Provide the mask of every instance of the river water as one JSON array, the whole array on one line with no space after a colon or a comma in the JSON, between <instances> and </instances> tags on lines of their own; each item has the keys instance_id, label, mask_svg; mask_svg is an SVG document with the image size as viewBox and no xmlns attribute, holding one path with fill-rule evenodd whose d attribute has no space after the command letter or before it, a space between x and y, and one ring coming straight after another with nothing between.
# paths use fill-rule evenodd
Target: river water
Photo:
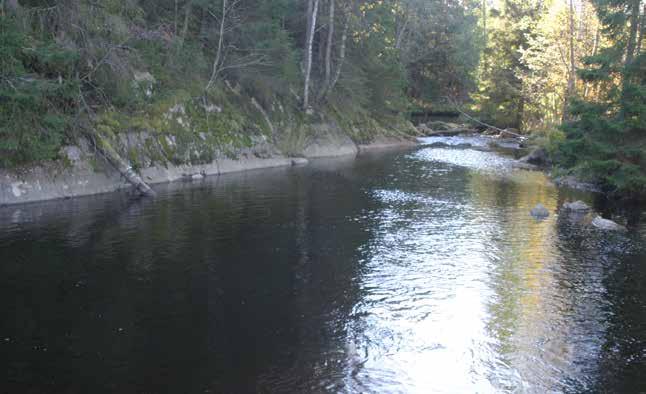
<instances>
[{"instance_id":1,"label":"river water","mask_svg":"<svg viewBox=\"0 0 646 394\"><path fill-rule=\"evenodd\" d=\"M134 201L118 194L0 209L0 350L2 365L1 393L204 393L287 392L436 393L646 391L646 225L638 213L629 213L631 231L627 234L605 234L577 224L555 212L564 201L577 198L597 205L593 195L555 188L542 173L513 169L512 160L487 151L425 146L412 150L364 155L355 160L314 161L310 166L266 170L209 178L201 182L160 186L158 199ZM535 221L528 212L538 201L553 212L547 220Z\"/></svg>"}]
</instances>

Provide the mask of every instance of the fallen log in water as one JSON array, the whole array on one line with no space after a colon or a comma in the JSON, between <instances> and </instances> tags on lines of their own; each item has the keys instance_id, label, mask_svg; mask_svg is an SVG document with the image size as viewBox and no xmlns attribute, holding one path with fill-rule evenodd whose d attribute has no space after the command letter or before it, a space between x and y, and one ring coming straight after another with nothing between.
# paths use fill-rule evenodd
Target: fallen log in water
<instances>
[{"instance_id":1,"label":"fallen log in water","mask_svg":"<svg viewBox=\"0 0 646 394\"><path fill-rule=\"evenodd\" d=\"M133 169L131 165L126 162L114 149L109 142L99 135L94 142L97 149L116 170L143 196L148 196L153 197L157 195L152 188L147 184L143 180Z\"/></svg>"},{"instance_id":2,"label":"fallen log in water","mask_svg":"<svg viewBox=\"0 0 646 394\"><path fill-rule=\"evenodd\" d=\"M462 134L473 134L478 132L478 130L469 128L467 127L460 127L456 129L447 130L443 130L435 131L427 135L430 137L436 136L447 137L451 137Z\"/></svg>"},{"instance_id":3,"label":"fallen log in water","mask_svg":"<svg viewBox=\"0 0 646 394\"><path fill-rule=\"evenodd\" d=\"M457 128L446 130L429 130L425 132L425 136L455 136L463 134L470 134L477 133L477 130L475 129L464 127Z\"/></svg>"}]
</instances>

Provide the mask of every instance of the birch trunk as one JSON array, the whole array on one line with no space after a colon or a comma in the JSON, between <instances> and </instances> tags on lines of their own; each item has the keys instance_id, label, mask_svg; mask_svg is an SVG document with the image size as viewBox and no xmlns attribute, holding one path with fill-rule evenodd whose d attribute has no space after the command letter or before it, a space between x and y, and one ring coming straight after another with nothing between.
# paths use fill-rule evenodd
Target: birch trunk
<instances>
[{"instance_id":1,"label":"birch trunk","mask_svg":"<svg viewBox=\"0 0 646 394\"><path fill-rule=\"evenodd\" d=\"M569 107L568 103L571 97L575 94L576 72L575 58L574 37L575 30L574 15L574 7L573 0L569 0L569 66L567 90L564 100L564 104L562 118L563 123L569 119Z\"/></svg>"},{"instance_id":2,"label":"birch trunk","mask_svg":"<svg viewBox=\"0 0 646 394\"><path fill-rule=\"evenodd\" d=\"M318 10L319 0L309 0L308 5L308 26L306 48L306 63L305 72L303 108L306 112L309 108L309 96L312 61L312 52L313 40L315 32L317 14Z\"/></svg>"},{"instance_id":3,"label":"birch trunk","mask_svg":"<svg viewBox=\"0 0 646 394\"><path fill-rule=\"evenodd\" d=\"M220 21L220 27L219 32L218 45L215 59L213 64L211 76L206 86L205 90L208 91L211 87L215 81L218 75L220 68L222 50L224 33L225 25L227 10L227 0L222 0L222 13Z\"/></svg>"},{"instance_id":4,"label":"birch trunk","mask_svg":"<svg viewBox=\"0 0 646 394\"><path fill-rule=\"evenodd\" d=\"M334 19L335 13L335 0L329 0L330 3L329 8L329 14L327 44L326 48L325 61L325 78L324 89L328 90L331 79L331 60L332 48L334 33L335 23Z\"/></svg>"},{"instance_id":5,"label":"birch trunk","mask_svg":"<svg viewBox=\"0 0 646 394\"><path fill-rule=\"evenodd\" d=\"M482 0L482 7L483 29L483 54L482 52L483 60L483 66L485 73L488 68L488 62L487 49L488 41L487 18L487 7L486 0Z\"/></svg>"},{"instance_id":6,"label":"birch trunk","mask_svg":"<svg viewBox=\"0 0 646 394\"><path fill-rule=\"evenodd\" d=\"M334 87L337 83L340 77L346 53L346 48L347 34L349 26L349 20L346 20L344 26L342 35L340 48L339 59L335 75L333 80L328 90L328 92L332 91Z\"/></svg>"}]
</instances>

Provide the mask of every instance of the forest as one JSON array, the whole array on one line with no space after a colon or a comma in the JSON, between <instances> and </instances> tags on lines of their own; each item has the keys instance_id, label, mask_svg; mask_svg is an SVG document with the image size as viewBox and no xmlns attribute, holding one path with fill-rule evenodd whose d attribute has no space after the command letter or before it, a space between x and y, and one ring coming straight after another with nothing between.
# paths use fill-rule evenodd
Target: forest
<instances>
[{"instance_id":1,"label":"forest","mask_svg":"<svg viewBox=\"0 0 646 394\"><path fill-rule=\"evenodd\" d=\"M246 135L264 134L281 141L287 154L299 138L299 128L280 127L285 124L306 124L324 118L348 125L354 139L370 139L370 125L406 119L415 111L445 112L459 109L495 127L516 129L547 150L557 171L597 183L610 195L639 199L646 198L646 49L643 44L646 27L646 2L640 0L117 0L1 0L0 5L0 168L14 168L58 158L60 148L81 138L101 141L125 130L153 130L161 134L174 132L177 125L164 121L163 115L181 99L200 132L185 138L200 138L219 144L245 140Z\"/></svg>"}]
</instances>

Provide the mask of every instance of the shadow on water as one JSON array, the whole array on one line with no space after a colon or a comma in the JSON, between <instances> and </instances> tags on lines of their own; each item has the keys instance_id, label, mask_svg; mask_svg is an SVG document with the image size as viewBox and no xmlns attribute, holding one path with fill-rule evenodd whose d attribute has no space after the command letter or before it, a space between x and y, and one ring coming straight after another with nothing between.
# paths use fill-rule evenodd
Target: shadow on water
<instances>
[{"instance_id":1,"label":"shadow on water","mask_svg":"<svg viewBox=\"0 0 646 394\"><path fill-rule=\"evenodd\" d=\"M0 324L0 347L6 375L2 387L9 392L449 392L639 391L646 389L641 373L646 367L646 277L643 221L633 221L631 235L605 235L575 223L556 213L565 200L581 198L593 204L594 196L556 188L540 173L512 169L509 159L478 150L421 147L418 151L366 154L355 160L317 161L306 167L284 168L211 178L198 182L158 186L158 199L133 201L119 194L0 209L0 305L6 316ZM553 213L544 221L535 221L527 212L539 201Z\"/></svg>"},{"instance_id":2,"label":"shadow on water","mask_svg":"<svg viewBox=\"0 0 646 394\"><path fill-rule=\"evenodd\" d=\"M306 391L319 378L329 379L342 368L344 322L357 295L353 283L359 246L366 241L367 234L346 218L365 205L359 190L339 172L328 166L305 174L282 169L211 179L200 185L169 185L161 188L159 200L132 202L107 196L4 209L0 240L2 268L2 302L6 317L2 322L3 352L8 371L7 388L21 391L27 387L37 392L68 391L167 392L254 391L259 387L288 387ZM358 198L338 202L338 193L356 192Z\"/></svg>"}]
</instances>

